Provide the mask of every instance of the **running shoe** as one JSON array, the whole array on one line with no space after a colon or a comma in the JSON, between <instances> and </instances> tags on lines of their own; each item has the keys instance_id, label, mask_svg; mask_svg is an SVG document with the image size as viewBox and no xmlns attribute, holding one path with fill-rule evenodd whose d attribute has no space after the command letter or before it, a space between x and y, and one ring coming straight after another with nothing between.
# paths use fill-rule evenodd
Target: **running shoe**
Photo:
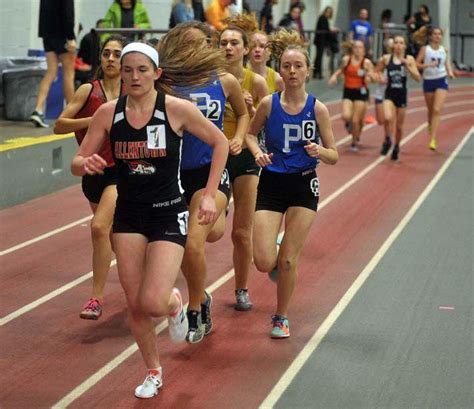
<instances>
[{"instance_id":1,"label":"running shoe","mask_svg":"<svg viewBox=\"0 0 474 409\"><path fill-rule=\"evenodd\" d=\"M400 145L396 144L393 149L392 151L391 158L392 161L398 161L399 157L399 146Z\"/></svg>"},{"instance_id":2,"label":"running shoe","mask_svg":"<svg viewBox=\"0 0 474 409\"><path fill-rule=\"evenodd\" d=\"M188 326L188 330L186 336L186 341L191 344L200 342L204 338L205 332L205 325L202 323L201 312L192 310L187 310Z\"/></svg>"},{"instance_id":3,"label":"running shoe","mask_svg":"<svg viewBox=\"0 0 474 409\"><path fill-rule=\"evenodd\" d=\"M386 137L384 142L383 143L380 154L386 156L388 152L389 151L392 144L391 138L390 137Z\"/></svg>"},{"instance_id":4,"label":"running shoe","mask_svg":"<svg viewBox=\"0 0 474 409\"><path fill-rule=\"evenodd\" d=\"M84 304L82 312L80 314L80 318L85 319L96 320L101 316L103 308L102 304L100 300L96 298L91 298Z\"/></svg>"},{"instance_id":5,"label":"running shoe","mask_svg":"<svg viewBox=\"0 0 474 409\"><path fill-rule=\"evenodd\" d=\"M31 114L30 119L30 121L34 123L36 127L40 127L47 128L50 126L45 122L44 114L37 111L35 111Z\"/></svg>"},{"instance_id":6,"label":"running shoe","mask_svg":"<svg viewBox=\"0 0 474 409\"><path fill-rule=\"evenodd\" d=\"M172 292L177 299L179 304L176 312L168 316L168 328L170 337L173 342L182 342L185 340L188 329L186 313L184 311L181 293L177 288L173 288Z\"/></svg>"},{"instance_id":7,"label":"running shoe","mask_svg":"<svg viewBox=\"0 0 474 409\"><path fill-rule=\"evenodd\" d=\"M286 338L290 336L289 323L288 319L286 317L277 314L272 316L272 325L271 338Z\"/></svg>"},{"instance_id":8,"label":"running shoe","mask_svg":"<svg viewBox=\"0 0 474 409\"><path fill-rule=\"evenodd\" d=\"M437 148L437 143L436 139L432 138L429 145L429 149L433 150L434 152Z\"/></svg>"},{"instance_id":9,"label":"running shoe","mask_svg":"<svg viewBox=\"0 0 474 409\"><path fill-rule=\"evenodd\" d=\"M137 398L145 399L153 397L157 395L159 390L162 386L162 381L161 370L157 375L153 375L149 373L146 376L144 381L141 385L137 386L134 393Z\"/></svg>"},{"instance_id":10,"label":"running shoe","mask_svg":"<svg viewBox=\"0 0 474 409\"><path fill-rule=\"evenodd\" d=\"M247 311L251 310L253 305L250 299L247 289L239 289L235 291L236 303L234 307L237 311Z\"/></svg>"},{"instance_id":11,"label":"running shoe","mask_svg":"<svg viewBox=\"0 0 474 409\"><path fill-rule=\"evenodd\" d=\"M359 149L358 148L356 144L355 143L351 143L350 150L353 152L358 152Z\"/></svg>"},{"instance_id":12,"label":"running shoe","mask_svg":"<svg viewBox=\"0 0 474 409\"><path fill-rule=\"evenodd\" d=\"M208 335L211 332L213 324L211 313L212 297L211 295L206 292L205 291L206 297L206 301L202 304L201 305L201 316L202 322L204 325L204 335Z\"/></svg>"}]
</instances>

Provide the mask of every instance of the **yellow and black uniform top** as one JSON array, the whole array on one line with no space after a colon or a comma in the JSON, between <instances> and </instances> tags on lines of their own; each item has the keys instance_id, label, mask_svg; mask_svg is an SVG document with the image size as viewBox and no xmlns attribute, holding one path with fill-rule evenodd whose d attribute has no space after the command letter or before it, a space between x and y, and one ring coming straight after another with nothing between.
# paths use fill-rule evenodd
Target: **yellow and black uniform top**
<instances>
[{"instance_id":1,"label":"yellow and black uniform top","mask_svg":"<svg viewBox=\"0 0 474 409\"><path fill-rule=\"evenodd\" d=\"M267 67L267 73L266 80L269 92L269 94L273 94L273 93L278 91L277 78L277 72L270 67Z\"/></svg>"},{"instance_id":2,"label":"yellow and black uniform top","mask_svg":"<svg viewBox=\"0 0 474 409\"><path fill-rule=\"evenodd\" d=\"M229 140L235 136L236 126L237 120L234 112L229 102L227 100L225 107L223 126L223 131L226 136ZM241 89L247 91L253 95L253 86L254 78L255 74L250 69L244 68L244 76L243 80L241 84ZM254 104L255 108L259 103L254 98Z\"/></svg>"}]
</instances>

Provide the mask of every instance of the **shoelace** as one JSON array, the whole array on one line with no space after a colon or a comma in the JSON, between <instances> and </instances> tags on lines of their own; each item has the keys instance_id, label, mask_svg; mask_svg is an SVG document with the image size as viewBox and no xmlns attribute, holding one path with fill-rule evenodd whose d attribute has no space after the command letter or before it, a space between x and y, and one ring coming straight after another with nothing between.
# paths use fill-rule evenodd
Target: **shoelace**
<instances>
[{"instance_id":1,"label":"shoelace","mask_svg":"<svg viewBox=\"0 0 474 409\"><path fill-rule=\"evenodd\" d=\"M96 299L90 299L86 304L84 307L85 310L91 310L95 311L100 309L100 302Z\"/></svg>"},{"instance_id":2,"label":"shoelace","mask_svg":"<svg viewBox=\"0 0 474 409\"><path fill-rule=\"evenodd\" d=\"M161 379L154 375L149 374L145 377L144 384L148 383L152 383L154 385L158 388L161 386Z\"/></svg>"}]
</instances>

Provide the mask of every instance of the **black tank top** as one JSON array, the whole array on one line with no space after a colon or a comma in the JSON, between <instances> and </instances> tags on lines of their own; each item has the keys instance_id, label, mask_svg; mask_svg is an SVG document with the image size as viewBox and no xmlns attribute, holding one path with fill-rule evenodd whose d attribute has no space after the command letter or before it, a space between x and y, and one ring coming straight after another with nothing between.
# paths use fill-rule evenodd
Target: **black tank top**
<instances>
[{"instance_id":1,"label":"black tank top","mask_svg":"<svg viewBox=\"0 0 474 409\"><path fill-rule=\"evenodd\" d=\"M388 64L386 68L388 81L387 86L387 91L394 91L398 93L406 93L407 87L406 85L407 81L407 75L405 66L403 63L399 64L395 64L393 60L393 56L391 56Z\"/></svg>"},{"instance_id":2,"label":"black tank top","mask_svg":"<svg viewBox=\"0 0 474 409\"><path fill-rule=\"evenodd\" d=\"M163 210L164 214L178 209L185 208L184 199L182 195L183 191L179 177L182 138L175 134L168 122L165 106L165 94L158 92L155 107L152 117L142 129L134 129L128 122L126 116L126 106L127 96L123 96L118 99L110 132L110 140L119 178L117 186L118 196L117 202L121 204L133 204L144 205Z\"/></svg>"}]
</instances>

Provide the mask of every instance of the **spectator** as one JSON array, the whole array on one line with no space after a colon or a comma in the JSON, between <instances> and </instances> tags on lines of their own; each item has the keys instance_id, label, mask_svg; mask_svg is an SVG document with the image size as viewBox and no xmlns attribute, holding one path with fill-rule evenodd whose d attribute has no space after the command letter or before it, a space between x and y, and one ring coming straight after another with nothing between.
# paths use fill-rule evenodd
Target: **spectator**
<instances>
[{"instance_id":1,"label":"spectator","mask_svg":"<svg viewBox=\"0 0 474 409\"><path fill-rule=\"evenodd\" d=\"M228 7L230 16L232 17L237 15L240 14L241 14L241 10L239 8L237 4L237 0L231 0L229 5Z\"/></svg>"},{"instance_id":2,"label":"spectator","mask_svg":"<svg viewBox=\"0 0 474 409\"><path fill-rule=\"evenodd\" d=\"M104 28L133 28L148 29L152 27L146 10L142 3L137 0L115 0L113 4L110 7L104 19ZM134 38L134 35L128 37ZM104 37L100 40L104 41Z\"/></svg>"},{"instance_id":3,"label":"spectator","mask_svg":"<svg viewBox=\"0 0 474 409\"><path fill-rule=\"evenodd\" d=\"M228 7L232 0L212 0L212 2L208 8L207 8L205 13L207 22L217 30L221 31L226 27L221 21L231 16Z\"/></svg>"},{"instance_id":4,"label":"spectator","mask_svg":"<svg viewBox=\"0 0 474 409\"><path fill-rule=\"evenodd\" d=\"M88 32L89 33L85 34L80 43L79 51L77 56L85 63L92 66L94 58L92 54L93 52L93 43L94 39L92 33ZM104 19L99 19L96 23L95 28L103 28Z\"/></svg>"},{"instance_id":5,"label":"spectator","mask_svg":"<svg viewBox=\"0 0 474 409\"><path fill-rule=\"evenodd\" d=\"M173 28L178 24L194 20L194 11L191 0L174 0L173 2L171 14L170 19L169 28Z\"/></svg>"},{"instance_id":6,"label":"spectator","mask_svg":"<svg viewBox=\"0 0 474 409\"><path fill-rule=\"evenodd\" d=\"M205 22L206 20L203 5L202 0L192 0L192 4L194 13L194 19L197 21Z\"/></svg>"},{"instance_id":7,"label":"spectator","mask_svg":"<svg viewBox=\"0 0 474 409\"><path fill-rule=\"evenodd\" d=\"M367 51L367 55L371 57L372 53L373 32L372 25L368 21L368 13L367 9L361 9L359 13L359 19L352 22L349 33L349 40L361 40L364 44Z\"/></svg>"},{"instance_id":8,"label":"spectator","mask_svg":"<svg viewBox=\"0 0 474 409\"><path fill-rule=\"evenodd\" d=\"M331 29L329 22L333 15L333 8L328 5L318 19L316 27L316 32L314 42L317 49L317 52L314 64L313 78L322 79L322 60L325 49L329 49L331 52L331 57L333 60L333 54L338 53L338 45L337 32L340 31L336 28ZM332 70L332 64L331 66L331 72Z\"/></svg>"},{"instance_id":9,"label":"spectator","mask_svg":"<svg viewBox=\"0 0 474 409\"><path fill-rule=\"evenodd\" d=\"M265 0L265 4L260 13L260 22L259 20L260 29L266 33L269 34L274 30L273 21L272 7L278 3L278 0Z\"/></svg>"},{"instance_id":10,"label":"spectator","mask_svg":"<svg viewBox=\"0 0 474 409\"><path fill-rule=\"evenodd\" d=\"M301 33L300 28L298 24L298 22L301 17L301 9L298 5L295 5L291 6L290 12L285 15L284 16L280 21L278 25L280 27L285 29L289 31L296 31Z\"/></svg>"},{"instance_id":11,"label":"spectator","mask_svg":"<svg viewBox=\"0 0 474 409\"><path fill-rule=\"evenodd\" d=\"M429 14L429 9L427 5L421 4L419 7L417 12L407 20L406 24L408 29L410 33L408 50L411 55L417 56L422 46L426 45L428 38L428 30L430 27L432 22L431 18Z\"/></svg>"},{"instance_id":12,"label":"spectator","mask_svg":"<svg viewBox=\"0 0 474 409\"><path fill-rule=\"evenodd\" d=\"M306 7L304 2L303 2L299 0L291 0L290 2L290 6L289 10L291 13L291 10L292 6L296 6L300 8L300 12L301 11L299 16L296 20L297 26L298 24L299 30L298 30L303 36L304 26L303 28L303 23L301 15L305 10Z\"/></svg>"},{"instance_id":13,"label":"spectator","mask_svg":"<svg viewBox=\"0 0 474 409\"><path fill-rule=\"evenodd\" d=\"M55 79L57 75L59 61L63 67L63 91L67 104L72 99L74 92L74 69L76 45L76 41L74 31L74 0L40 0L39 25L39 37L43 38L43 44L46 55L47 67L47 71L40 83L35 109L29 119L38 127L46 127L50 126L45 122L43 111L43 106L49 92L52 83Z\"/></svg>"}]
</instances>

